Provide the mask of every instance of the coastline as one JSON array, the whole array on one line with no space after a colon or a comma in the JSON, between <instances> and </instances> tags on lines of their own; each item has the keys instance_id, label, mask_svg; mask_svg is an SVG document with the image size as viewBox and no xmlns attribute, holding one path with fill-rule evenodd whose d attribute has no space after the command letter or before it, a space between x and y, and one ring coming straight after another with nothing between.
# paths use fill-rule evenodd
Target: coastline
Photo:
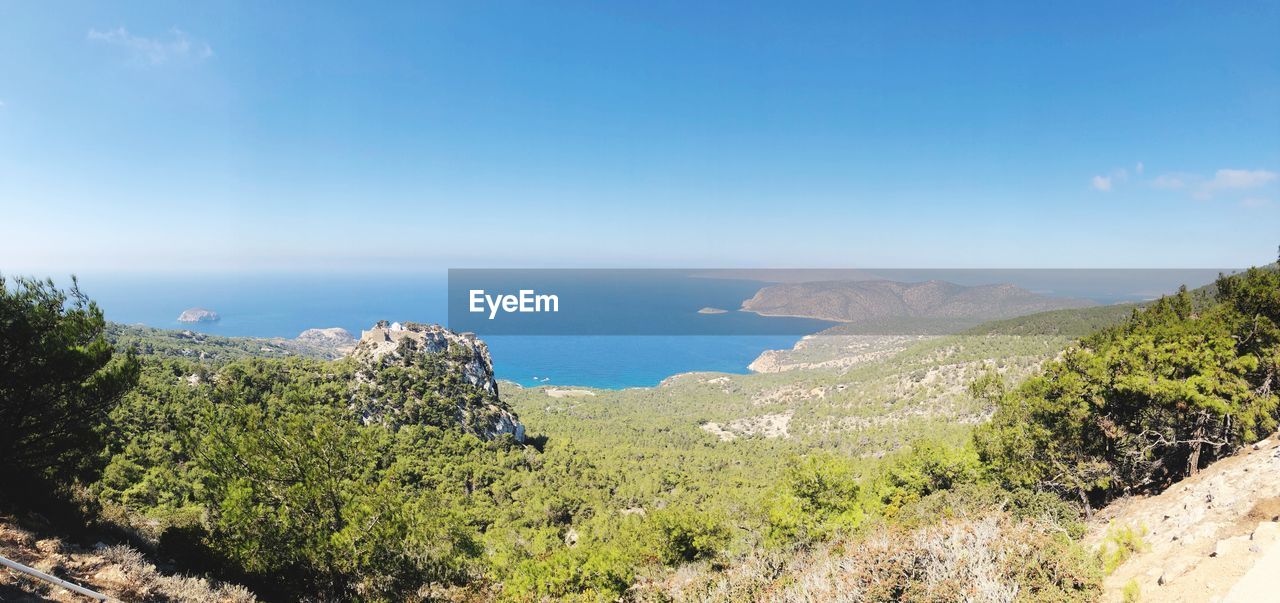
<instances>
[{"instance_id":1,"label":"coastline","mask_svg":"<svg viewBox=\"0 0 1280 603\"><path fill-rule=\"evenodd\" d=\"M809 340L816 337L818 332L799 337L790 348L768 348L760 351L744 368L744 372L733 372L721 370L689 370L669 374L653 385L627 386L613 388L576 384L567 382L554 384L549 383L533 385L526 385L506 377L499 377L499 382L524 390L540 390L552 397L563 397L548 392L569 390L588 391L619 391L641 389L661 389L685 377L704 375L750 375L768 372L752 368L764 360L780 354L797 351Z\"/></svg>"},{"instance_id":2,"label":"coastline","mask_svg":"<svg viewBox=\"0 0 1280 603\"><path fill-rule=\"evenodd\" d=\"M846 324L854 322L846 319L826 318L807 315L793 314L780 314L768 313L756 310L753 310L742 307L737 311L755 314L762 317L783 318L796 318L822 321L840 324Z\"/></svg>"}]
</instances>

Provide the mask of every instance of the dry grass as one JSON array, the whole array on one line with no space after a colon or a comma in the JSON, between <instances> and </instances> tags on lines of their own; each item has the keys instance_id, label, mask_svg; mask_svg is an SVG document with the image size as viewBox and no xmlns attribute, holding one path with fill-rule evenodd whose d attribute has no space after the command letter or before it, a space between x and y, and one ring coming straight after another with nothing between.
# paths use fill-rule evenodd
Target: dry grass
<instances>
[{"instance_id":1,"label":"dry grass","mask_svg":"<svg viewBox=\"0 0 1280 603\"><path fill-rule=\"evenodd\" d=\"M31 533L0 518L0 555L124 601L177 601L195 603L249 603L257 600L253 593L240 586L213 582L205 578L166 574L160 571L139 552L126 546L102 546L92 549L83 549L55 539L38 539ZM85 598L13 571L1 570L0 575L0 601L42 600L84 602Z\"/></svg>"},{"instance_id":2,"label":"dry grass","mask_svg":"<svg viewBox=\"0 0 1280 603\"><path fill-rule=\"evenodd\" d=\"M673 573L641 582L632 594L635 601L674 601L816 603L874 602L879 601L1010 603L1017 601L1090 601L1098 596L1100 576L1081 552L1053 526L1031 521L1016 521L1003 514L993 513L974 518L946 520L919 529L880 528L864 536L795 553L756 553L720 572L704 565L687 567Z\"/></svg>"}]
</instances>

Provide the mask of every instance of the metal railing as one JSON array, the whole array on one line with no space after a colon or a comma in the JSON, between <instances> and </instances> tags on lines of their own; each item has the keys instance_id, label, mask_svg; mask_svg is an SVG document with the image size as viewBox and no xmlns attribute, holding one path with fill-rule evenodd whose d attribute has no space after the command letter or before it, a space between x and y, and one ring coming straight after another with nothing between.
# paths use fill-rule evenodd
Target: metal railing
<instances>
[{"instance_id":1,"label":"metal railing","mask_svg":"<svg viewBox=\"0 0 1280 603\"><path fill-rule=\"evenodd\" d=\"M0 556L0 565L21 573L31 576L84 596L100 601L110 601L109 597L78 585L43 572Z\"/></svg>"}]
</instances>

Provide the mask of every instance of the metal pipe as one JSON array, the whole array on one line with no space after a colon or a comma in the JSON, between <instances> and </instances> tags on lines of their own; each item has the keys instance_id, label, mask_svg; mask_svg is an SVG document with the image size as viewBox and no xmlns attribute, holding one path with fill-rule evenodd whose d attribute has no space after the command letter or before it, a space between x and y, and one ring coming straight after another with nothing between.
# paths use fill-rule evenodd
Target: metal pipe
<instances>
[{"instance_id":1,"label":"metal pipe","mask_svg":"<svg viewBox=\"0 0 1280 603\"><path fill-rule=\"evenodd\" d=\"M0 555L0 564L11 569L37 578L71 591L100 601L109 601L109 597L67 581L45 573L25 565L15 562Z\"/></svg>"}]
</instances>

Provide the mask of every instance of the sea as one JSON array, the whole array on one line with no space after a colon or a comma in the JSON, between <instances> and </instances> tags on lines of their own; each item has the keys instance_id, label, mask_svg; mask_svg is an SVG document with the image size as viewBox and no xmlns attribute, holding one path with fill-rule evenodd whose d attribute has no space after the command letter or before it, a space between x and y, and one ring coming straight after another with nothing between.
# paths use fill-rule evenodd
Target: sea
<instances>
[{"instance_id":1,"label":"sea","mask_svg":"<svg viewBox=\"0 0 1280 603\"><path fill-rule=\"evenodd\" d=\"M357 337L380 320L448 324L447 278L442 274L348 275L333 274L185 275L159 274L80 275L80 288L101 307L108 321L167 329L187 329L216 335L293 338L308 328L342 327ZM790 321L783 335L776 329L764 329L769 334L737 335L480 335L490 349L497 378L527 386L547 385L578 386L613 389L654 386L672 375L696 370L746 374L748 365L765 350L791 348L804 334L820 331L833 323L804 319L774 319L739 312L742 321ZM674 303L693 315L700 308L717 304L735 308L763 284L702 278L697 294L680 288L685 298ZM183 323L176 321L182 310L194 307L207 308L220 314L217 322ZM619 320L627 320L628 312L618 312Z\"/></svg>"},{"instance_id":2,"label":"sea","mask_svg":"<svg viewBox=\"0 0 1280 603\"><path fill-rule=\"evenodd\" d=\"M292 338L309 328L342 327L357 337L380 320L448 324L448 279L445 271L416 274L395 273L323 274L81 274L80 289L98 303L109 321L168 329L188 329L217 335ZM728 314L705 316L706 320L730 321L735 326L722 334L643 333L643 329L618 328L622 335L579 334L531 335L478 333L489 346L498 378L527 386L547 385L580 386L612 389L653 386L675 374L696 371L747 373L749 364L765 350L790 349L802 337L833 325L829 322L797 318L764 317L734 310L766 283L757 280L683 277L649 287L653 298L632 300L616 311L617 321L655 321L654 306L687 322L703 307L726 308ZM1222 270L1126 271L903 271L883 273L894 280L918 281L936 278L964 284L1011 282L1043 294L1082 298L1105 304L1149 299L1185 283L1192 287L1208 283ZM218 312L220 321L191 324L177 322L180 312L195 306Z\"/></svg>"}]
</instances>

